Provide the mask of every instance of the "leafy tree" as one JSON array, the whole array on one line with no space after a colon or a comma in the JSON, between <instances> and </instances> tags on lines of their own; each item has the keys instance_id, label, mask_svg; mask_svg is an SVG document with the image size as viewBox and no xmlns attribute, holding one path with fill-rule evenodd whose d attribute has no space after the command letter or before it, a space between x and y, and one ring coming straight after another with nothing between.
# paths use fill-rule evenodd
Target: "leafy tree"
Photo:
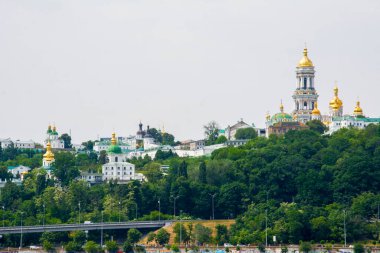
<instances>
[{"instance_id":1,"label":"leafy tree","mask_svg":"<svg viewBox=\"0 0 380 253\"><path fill-rule=\"evenodd\" d=\"M319 120L311 120L306 123L307 126L309 126L310 130L314 131L318 133L322 134L326 131L327 131L328 128Z\"/></svg>"},{"instance_id":2,"label":"leafy tree","mask_svg":"<svg viewBox=\"0 0 380 253\"><path fill-rule=\"evenodd\" d=\"M155 238L156 242L160 245L164 245L168 243L170 238L170 235L165 229L161 228L157 233Z\"/></svg>"},{"instance_id":3,"label":"leafy tree","mask_svg":"<svg viewBox=\"0 0 380 253\"><path fill-rule=\"evenodd\" d=\"M127 241L124 242L123 247L123 251L126 253L133 253L133 247L131 243L127 240Z\"/></svg>"},{"instance_id":4,"label":"leafy tree","mask_svg":"<svg viewBox=\"0 0 380 253\"><path fill-rule=\"evenodd\" d=\"M73 231L69 233L69 239L70 237L73 241L74 242L79 245L83 245L85 243L86 239L86 235L84 231L79 231L79 230L77 231Z\"/></svg>"},{"instance_id":5,"label":"leafy tree","mask_svg":"<svg viewBox=\"0 0 380 253\"><path fill-rule=\"evenodd\" d=\"M198 177L200 182L205 184L206 182L207 184L207 170L206 163L203 161L202 161L199 166L199 177Z\"/></svg>"},{"instance_id":6,"label":"leafy tree","mask_svg":"<svg viewBox=\"0 0 380 253\"><path fill-rule=\"evenodd\" d=\"M136 229L132 228L133 229L129 229L127 235L129 243L130 241L133 244L138 242L140 239L142 235L141 232Z\"/></svg>"},{"instance_id":7,"label":"leafy tree","mask_svg":"<svg viewBox=\"0 0 380 253\"><path fill-rule=\"evenodd\" d=\"M190 240L188 232L186 228L187 227L182 224L178 223L176 223L173 228L174 234L175 232L175 237L174 241L177 243L185 243L189 241Z\"/></svg>"},{"instance_id":8,"label":"leafy tree","mask_svg":"<svg viewBox=\"0 0 380 253\"><path fill-rule=\"evenodd\" d=\"M215 144L222 144L226 142L227 140L227 138L223 135L219 136L218 137L215 141Z\"/></svg>"},{"instance_id":9,"label":"leafy tree","mask_svg":"<svg viewBox=\"0 0 380 253\"><path fill-rule=\"evenodd\" d=\"M197 239L198 243L202 245L211 241L211 237L212 231L211 229L200 224L196 224L194 234L195 232L195 238Z\"/></svg>"},{"instance_id":10,"label":"leafy tree","mask_svg":"<svg viewBox=\"0 0 380 253\"><path fill-rule=\"evenodd\" d=\"M101 152L100 150L99 157L98 159L100 164L104 164L107 163L107 154L105 150L102 150Z\"/></svg>"},{"instance_id":11,"label":"leafy tree","mask_svg":"<svg viewBox=\"0 0 380 253\"><path fill-rule=\"evenodd\" d=\"M226 225L217 224L216 227L216 238L215 238L218 245L222 245L227 242L229 241L228 230Z\"/></svg>"},{"instance_id":12,"label":"leafy tree","mask_svg":"<svg viewBox=\"0 0 380 253\"><path fill-rule=\"evenodd\" d=\"M83 147L84 145L85 150L92 151L93 151L93 148L95 143L93 141L89 140L90 141L82 142Z\"/></svg>"},{"instance_id":13,"label":"leafy tree","mask_svg":"<svg viewBox=\"0 0 380 253\"><path fill-rule=\"evenodd\" d=\"M117 245L116 241L106 241L105 243L107 251L110 253L116 253L118 249L118 245Z\"/></svg>"},{"instance_id":14,"label":"leafy tree","mask_svg":"<svg viewBox=\"0 0 380 253\"><path fill-rule=\"evenodd\" d=\"M354 244L354 253L364 253L365 251L364 246L362 244L358 243Z\"/></svg>"},{"instance_id":15,"label":"leafy tree","mask_svg":"<svg viewBox=\"0 0 380 253\"><path fill-rule=\"evenodd\" d=\"M81 245L80 245L77 243L73 241L71 241L67 243L64 247L65 251L69 253L74 253L82 250ZM95 251L85 251L88 252L97 252Z\"/></svg>"},{"instance_id":16,"label":"leafy tree","mask_svg":"<svg viewBox=\"0 0 380 253\"><path fill-rule=\"evenodd\" d=\"M84 250L88 253L97 253L101 251L101 247L96 243L93 241L87 241L83 248L84 248Z\"/></svg>"},{"instance_id":17,"label":"leafy tree","mask_svg":"<svg viewBox=\"0 0 380 253\"><path fill-rule=\"evenodd\" d=\"M302 241L300 243L299 250L302 252L307 253L311 251L312 250L312 246L310 242L306 242Z\"/></svg>"},{"instance_id":18,"label":"leafy tree","mask_svg":"<svg viewBox=\"0 0 380 253\"><path fill-rule=\"evenodd\" d=\"M188 178L187 168L187 164L186 161L182 161L181 165L180 166L179 173L180 171L180 176L182 176L186 178Z\"/></svg>"},{"instance_id":19,"label":"leafy tree","mask_svg":"<svg viewBox=\"0 0 380 253\"><path fill-rule=\"evenodd\" d=\"M44 242L43 240L43 245L42 245L44 250L48 252L53 252L54 248L51 242L45 240Z\"/></svg>"},{"instance_id":20,"label":"leafy tree","mask_svg":"<svg viewBox=\"0 0 380 253\"><path fill-rule=\"evenodd\" d=\"M172 252L180 252L180 250L178 246L179 245L173 244L171 247Z\"/></svg>"},{"instance_id":21,"label":"leafy tree","mask_svg":"<svg viewBox=\"0 0 380 253\"><path fill-rule=\"evenodd\" d=\"M70 181L71 181L80 175L78 168L75 165L75 159L74 155L68 152L60 152L55 155L55 161L53 165L54 170L53 171L54 175L60 180L63 185L68 185Z\"/></svg>"},{"instance_id":22,"label":"leafy tree","mask_svg":"<svg viewBox=\"0 0 380 253\"><path fill-rule=\"evenodd\" d=\"M246 128L241 128L236 131L235 136L236 139L253 139L257 137L257 133L255 129L250 127Z\"/></svg>"},{"instance_id":23,"label":"leafy tree","mask_svg":"<svg viewBox=\"0 0 380 253\"><path fill-rule=\"evenodd\" d=\"M149 243L155 240L156 234L153 232L149 232L147 236L147 242Z\"/></svg>"},{"instance_id":24,"label":"leafy tree","mask_svg":"<svg viewBox=\"0 0 380 253\"><path fill-rule=\"evenodd\" d=\"M63 134L58 138L64 141L64 147L65 149L72 148L71 140L71 136L66 133Z\"/></svg>"},{"instance_id":25,"label":"leafy tree","mask_svg":"<svg viewBox=\"0 0 380 253\"><path fill-rule=\"evenodd\" d=\"M162 136L162 143L163 145L167 145L174 146L175 144L175 137L171 134L167 133L163 133Z\"/></svg>"},{"instance_id":26,"label":"leafy tree","mask_svg":"<svg viewBox=\"0 0 380 253\"><path fill-rule=\"evenodd\" d=\"M216 139L217 140L219 133L219 125L214 121L212 121L207 124L203 126L204 130L204 132L206 140L206 145L210 145L215 144Z\"/></svg>"}]
</instances>

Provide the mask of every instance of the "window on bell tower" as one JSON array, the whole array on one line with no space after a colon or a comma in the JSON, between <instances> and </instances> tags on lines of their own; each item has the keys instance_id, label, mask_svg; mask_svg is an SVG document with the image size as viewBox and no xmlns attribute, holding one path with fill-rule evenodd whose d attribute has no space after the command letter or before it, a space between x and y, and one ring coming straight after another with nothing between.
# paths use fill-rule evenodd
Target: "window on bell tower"
<instances>
[{"instance_id":1,"label":"window on bell tower","mask_svg":"<svg viewBox=\"0 0 380 253\"><path fill-rule=\"evenodd\" d=\"M305 77L304 79L303 88L306 89L307 87L307 78Z\"/></svg>"}]
</instances>

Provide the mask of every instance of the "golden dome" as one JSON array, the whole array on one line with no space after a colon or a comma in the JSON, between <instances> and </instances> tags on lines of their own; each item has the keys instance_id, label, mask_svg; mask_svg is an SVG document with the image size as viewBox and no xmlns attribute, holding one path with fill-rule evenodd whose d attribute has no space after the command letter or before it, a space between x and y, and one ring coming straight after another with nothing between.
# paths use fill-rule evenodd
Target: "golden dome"
<instances>
[{"instance_id":1,"label":"golden dome","mask_svg":"<svg viewBox=\"0 0 380 253\"><path fill-rule=\"evenodd\" d=\"M360 101L357 101L356 104L356 106L354 110L354 115L356 116L360 116L358 115L362 116L363 115L363 111L361 107L360 106Z\"/></svg>"},{"instance_id":2,"label":"golden dome","mask_svg":"<svg viewBox=\"0 0 380 253\"><path fill-rule=\"evenodd\" d=\"M280 112L283 113L284 111L284 107L282 103L282 102L281 100L280 108Z\"/></svg>"},{"instance_id":3,"label":"golden dome","mask_svg":"<svg viewBox=\"0 0 380 253\"><path fill-rule=\"evenodd\" d=\"M270 115L268 111L266 114L266 120L269 121L270 119Z\"/></svg>"},{"instance_id":4,"label":"golden dome","mask_svg":"<svg viewBox=\"0 0 380 253\"><path fill-rule=\"evenodd\" d=\"M330 101L329 105L333 110L337 110L341 108L343 106L343 102L339 99L338 95L338 91L339 91L337 86L335 86L334 91L334 98Z\"/></svg>"},{"instance_id":5,"label":"golden dome","mask_svg":"<svg viewBox=\"0 0 380 253\"><path fill-rule=\"evenodd\" d=\"M53 161L54 159L54 154L51 149L51 145L50 140L47 144L46 148L46 152L43 156L43 158L47 161Z\"/></svg>"},{"instance_id":6,"label":"golden dome","mask_svg":"<svg viewBox=\"0 0 380 253\"><path fill-rule=\"evenodd\" d=\"M53 131L56 131L56 126L54 124L53 129Z\"/></svg>"},{"instance_id":7,"label":"golden dome","mask_svg":"<svg viewBox=\"0 0 380 253\"><path fill-rule=\"evenodd\" d=\"M116 145L117 144L116 135L113 131L112 136L111 143L112 145Z\"/></svg>"},{"instance_id":8,"label":"golden dome","mask_svg":"<svg viewBox=\"0 0 380 253\"><path fill-rule=\"evenodd\" d=\"M318 108L318 103L316 102L315 101L314 108L312 111L312 115L321 115L320 110Z\"/></svg>"},{"instance_id":9,"label":"golden dome","mask_svg":"<svg viewBox=\"0 0 380 253\"><path fill-rule=\"evenodd\" d=\"M299 61L298 66L299 67L313 67L313 63L312 62L308 57L308 52L307 48L304 48L303 54L303 58Z\"/></svg>"}]
</instances>

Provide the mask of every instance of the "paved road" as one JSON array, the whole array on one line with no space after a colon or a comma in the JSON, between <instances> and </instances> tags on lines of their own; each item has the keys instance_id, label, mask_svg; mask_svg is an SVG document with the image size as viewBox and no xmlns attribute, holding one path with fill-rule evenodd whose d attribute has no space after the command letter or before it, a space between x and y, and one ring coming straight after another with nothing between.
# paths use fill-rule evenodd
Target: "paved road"
<instances>
[{"instance_id":1,"label":"paved road","mask_svg":"<svg viewBox=\"0 0 380 253\"><path fill-rule=\"evenodd\" d=\"M0 227L0 234L14 234L25 233L35 233L48 231L51 232L63 231L86 230L100 230L103 228L104 230L115 229L143 228L158 228L162 227L171 222L172 221L135 221L133 222L124 222L102 223L80 224L59 224L55 225L35 226L22 226L8 227Z\"/></svg>"}]
</instances>

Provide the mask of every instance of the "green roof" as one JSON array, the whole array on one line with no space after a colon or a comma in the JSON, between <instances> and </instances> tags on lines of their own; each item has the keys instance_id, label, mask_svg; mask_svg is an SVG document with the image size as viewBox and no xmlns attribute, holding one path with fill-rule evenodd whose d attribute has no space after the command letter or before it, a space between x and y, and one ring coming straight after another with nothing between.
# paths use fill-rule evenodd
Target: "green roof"
<instances>
[{"instance_id":1,"label":"green roof","mask_svg":"<svg viewBox=\"0 0 380 253\"><path fill-rule=\"evenodd\" d=\"M122 152L121 148L117 145L113 145L109 146L109 147L107 151L109 153L121 154Z\"/></svg>"},{"instance_id":2,"label":"green roof","mask_svg":"<svg viewBox=\"0 0 380 253\"><path fill-rule=\"evenodd\" d=\"M271 119L273 121L281 121L285 120L286 121L293 120L292 116L286 113L278 113L274 115L273 115Z\"/></svg>"}]
</instances>

